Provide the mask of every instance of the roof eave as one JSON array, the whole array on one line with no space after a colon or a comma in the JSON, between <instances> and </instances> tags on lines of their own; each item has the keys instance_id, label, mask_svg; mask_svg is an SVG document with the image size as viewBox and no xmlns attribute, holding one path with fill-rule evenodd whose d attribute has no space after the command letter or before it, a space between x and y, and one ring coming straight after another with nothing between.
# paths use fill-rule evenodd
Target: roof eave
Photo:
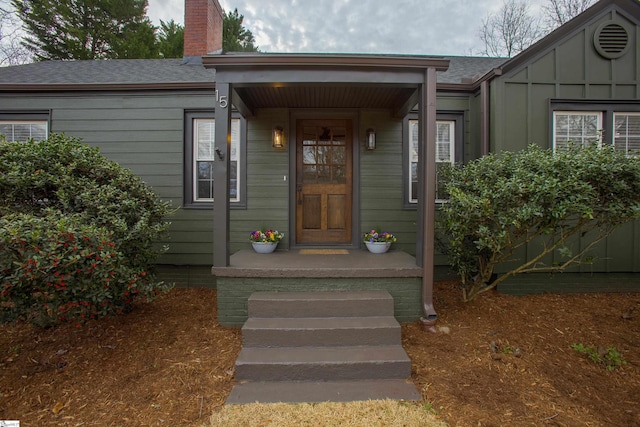
<instances>
[{"instance_id":1,"label":"roof eave","mask_svg":"<svg viewBox=\"0 0 640 427\"><path fill-rule=\"evenodd\" d=\"M438 71L446 71L449 66L449 60L443 58L419 56L386 55L314 54L246 54L238 55L222 54L220 55L207 55L203 57L203 64L205 68L218 68L222 67L235 68L251 68L255 67L264 68L296 67L321 68L381 68L404 69L421 69L434 68Z\"/></svg>"},{"instance_id":2,"label":"roof eave","mask_svg":"<svg viewBox=\"0 0 640 427\"><path fill-rule=\"evenodd\" d=\"M68 83L62 84L0 84L0 92L73 92L96 91L108 92L109 91L137 91L160 90L178 90L211 89L215 89L215 82L180 82L158 83L142 83L138 84L122 83L110 83L100 84L96 83L86 84L79 83L73 84Z\"/></svg>"}]
</instances>

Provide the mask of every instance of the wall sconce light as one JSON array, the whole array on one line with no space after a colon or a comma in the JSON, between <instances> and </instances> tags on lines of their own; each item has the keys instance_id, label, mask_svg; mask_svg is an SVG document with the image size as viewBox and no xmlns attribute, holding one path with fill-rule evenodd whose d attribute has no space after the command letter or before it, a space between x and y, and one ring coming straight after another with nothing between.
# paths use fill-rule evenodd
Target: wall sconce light
<instances>
[{"instance_id":1,"label":"wall sconce light","mask_svg":"<svg viewBox=\"0 0 640 427\"><path fill-rule=\"evenodd\" d=\"M284 149L285 147L285 136L283 127L279 126L275 126L273 129L273 134L272 147L276 149Z\"/></svg>"},{"instance_id":2,"label":"wall sconce light","mask_svg":"<svg viewBox=\"0 0 640 427\"><path fill-rule=\"evenodd\" d=\"M367 151L368 150L375 150L376 148L376 133L374 129L370 128L366 130L366 139L365 143Z\"/></svg>"}]
</instances>

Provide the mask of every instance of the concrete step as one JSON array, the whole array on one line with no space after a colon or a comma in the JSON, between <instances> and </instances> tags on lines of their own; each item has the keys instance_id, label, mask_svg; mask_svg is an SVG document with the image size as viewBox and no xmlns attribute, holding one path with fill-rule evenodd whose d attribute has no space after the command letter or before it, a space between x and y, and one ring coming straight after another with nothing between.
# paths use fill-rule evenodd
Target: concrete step
<instances>
[{"instance_id":1,"label":"concrete step","mask_svg":"<svg viewBox=\"0 0 640 427\"><path fill-rule=\"evenodd\" d=\"M261 318L251 317L247 320L242 329L243 345L247 347L272 347L335 346L386 345L400 344L401 340L401 327L393 316L371 316L369 317L288 318Z\"/></svg>"},{"instance_id":2,"label":"concrete step","mask_svg":"<svg viewBox=\"0 0 640 427\"><path fill-rule=\"evenodd\" d=\"M393 299L386 290L373 290L369 291L342 291L320 292L257 292L251 295L248 300L248 316L261 318L276 317L280 318L287 317L299 318L304 317L340 317L393 316L394 312Z\"/></svg>"},{"instance_id":3,"label":"concrete step","mask_svg":"<svg viewBox=\"0 0 640 427\"><path fill-rule=\"evenodd\" d=\"M258 402L265 403L288 402L341 402L388 399L411 401L421 401L421 395L410 381L402 379L385 379L383 380L336 381L293 381L251 382L236 384L227 399L225 404L245 404Z\"/></svg>"},{"instance_id":4,"label":"concrete step","mask_svg":"<svg viewBox=\"0 0 640 427\"><path fill-rule=\"evenodd\" d=\"M244 347L241 351L236 362L235 376L238 381L327 381L350 380L383 379L404 379L410 377L411 367L410 360L401 345L392 346L316 347L296 347L264 348Z\"/></svg>"},{"instance_id":5,"label":"concrete step","mask_svg":"<svg viewBox=\"0 0 640 427\"><path fill-rule=\"evenodd\" d=\"M401 345L401 328L394 316L393 298L384 290L368 291L292 292L262 292L251 294L248 303L248 319L243 327L243 347L236 361L235 378L239 381L226 402L232 404L259 402L308 402L386 399L420 400L421 396L407 379L411 373L411 362Z\"/></svg>"}]
</instances>

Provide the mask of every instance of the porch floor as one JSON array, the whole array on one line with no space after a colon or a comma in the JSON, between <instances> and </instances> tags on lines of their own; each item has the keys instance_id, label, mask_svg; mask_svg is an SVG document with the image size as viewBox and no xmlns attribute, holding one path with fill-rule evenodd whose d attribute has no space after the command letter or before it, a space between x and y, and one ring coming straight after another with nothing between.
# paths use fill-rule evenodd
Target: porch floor
<instances>
[{"instance_id":1,"label":"porch floor","mask_svg":"<svg viewBox=\"0 0 640 427\"><path fill-rule=\"evenodd\" d=\"M407 277L422 277L422 269L416 265L416 258L402 251L396 251L392 250L384 254L373 254L363 249L297 249L285 251L276 251L270 254L260 254L248 249L235 252L230 258L230 267L212 267L212 274L219 277L233 277L256 278L274 277L291 278L297 277L314 278L326 278Z\"/></svg>"}]
</instances>

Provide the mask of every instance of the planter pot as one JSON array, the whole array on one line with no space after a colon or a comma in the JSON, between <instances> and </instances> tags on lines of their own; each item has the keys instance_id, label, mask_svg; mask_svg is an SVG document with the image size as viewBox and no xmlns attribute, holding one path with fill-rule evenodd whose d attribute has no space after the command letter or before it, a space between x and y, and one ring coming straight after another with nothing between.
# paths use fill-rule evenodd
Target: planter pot
<instances>
[{"instance_id":1,"label":"planter pot","mask_svg":"<svg viewBox=\"0 0 640 427\"><path fill-rule=\"evenodd\" d=\"M272 253L276 248L278 244L277 242L252 242L252 246L254 250L258 253Z\"/></svg>"},{"instance_id":2,"label":"planter pot","mask_svg":"<svg viewBox=\"0 0 640 427\"><path fill-rule=\"evenodd\" d=\"M372 253L380 254L388 251L391 245L391 242L364 242L366 245L368 250Z\"/></svg>"}]
</instances>

